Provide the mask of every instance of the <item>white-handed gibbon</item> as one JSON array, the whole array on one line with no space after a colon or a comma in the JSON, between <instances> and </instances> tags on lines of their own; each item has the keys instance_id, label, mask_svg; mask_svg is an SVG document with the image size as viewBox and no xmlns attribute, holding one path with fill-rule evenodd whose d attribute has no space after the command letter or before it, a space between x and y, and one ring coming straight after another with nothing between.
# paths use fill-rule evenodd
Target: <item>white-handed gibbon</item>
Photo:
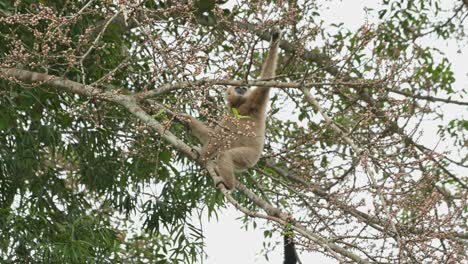
<instances>
[{"instance_id":1,"label":"white-handed gibbon","mask_svg":"<svg viewBox=\"0 0 468 264\"><path fill-rule=\"evenodd\" d=\"M269 97L270 87L257 87L253 89L249 89L245 87L229 87L226 89L227 111L218 121L216 128L212 129L208 127L200 121L190 116L184 116L181 121L186 123L192 134L200 140L203 145L200 155L205 162L216 157L216 165L215 170L220 178L215 184L217 187L221 182L227 189L232 190L235 186L235 172L244 170L253 167L258 161L263 150L265 133L265 114ZM280 31L274 30L271 34L271 42L268 54L263 64L260 77L262 79L269 79L275 77L276 68L280 35Z\"/></svg>"}]
</instances>

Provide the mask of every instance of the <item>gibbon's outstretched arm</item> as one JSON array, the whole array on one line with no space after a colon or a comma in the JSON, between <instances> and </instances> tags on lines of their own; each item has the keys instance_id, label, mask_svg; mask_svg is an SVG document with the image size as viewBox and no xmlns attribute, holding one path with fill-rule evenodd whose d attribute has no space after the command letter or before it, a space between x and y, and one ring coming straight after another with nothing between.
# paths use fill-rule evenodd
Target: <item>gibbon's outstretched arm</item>
<instances>
[{"instance_id":1,"label":"gibbon's outstretched arm","mask_svg":"<svg viewBox=\"0 0 468 264\"><path fill-rule=\"evenodd\" d=\"M271 34L271 43L270 48L264 63L262 67L262 69L260 77L262 79L266 79L275 77L276 68L277 64L277 58L280 40L281 33L279 30L275 29L274 30Z\"/></svg>"},{"instance_id":2,"label":"gibbon's outstretched arm","mask_svg":"<svg viewBox=\"0 0 468 264\"><path fill-rule=\"evenodd\" d=\"M294 243L290 237L287 236L289 235L284 235L284 260L283 264L297 264L298 260L297 254L296 252Z\"/></svg>"},{"instance_id":3,"label":"gibbon's outstretched arm","mask_svg":"<svg viewBox=\"0 0 468 264\"><path fill-rule=\"evenodd\" d=\"M269 51L267 56L263 64L261 73L260 78L263 79L267 79L274 78L276 70L278 56L278 52L280 40L281 32L275 28L271 35L271 42ZM257 106L266 106L266 101L268 100L269 96L270 87L257 87L252 92L250 96L249 101L250 105L254 107Z\"/></svg>"}]
</instances>

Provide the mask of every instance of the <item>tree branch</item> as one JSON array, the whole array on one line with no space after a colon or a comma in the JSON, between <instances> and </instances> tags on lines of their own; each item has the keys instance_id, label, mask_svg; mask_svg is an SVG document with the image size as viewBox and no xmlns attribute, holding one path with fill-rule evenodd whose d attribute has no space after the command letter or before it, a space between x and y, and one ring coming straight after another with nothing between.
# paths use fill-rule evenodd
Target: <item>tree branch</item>
<instances>
[{"instance_id":1,"label":"tree branch","mask_svg":"<svg viewBox=\"0 0 468 264\"><path fill-rule=\"evenodd\" d=\"M319 82L283 82L267 80L251 80L247 81L243 80L217 79L203 78L203 79L192 81L184 81L171 84L164 84L152 90L142 92L135 95L140 99L146 99L166 94L175 90L188 89L201 86L226 85L229 86L242 86L271 87L283 89L293 88L296 89L301 89L305 87L310 88L310 87L325 86L346 85L356 87L366 87L374 85L381 86L380 81L369 81L365 82L361 81L341 81ZM410 97L433 102L442 102L460 105L468 105L468 102L454 100L429 96L418 95L396 90L397 89L387 89L391 92Z\"/></svg>"},{"instance_id":2,"label":"tree branch","mask_svg":"<svg viewBox=\"0 0 468 264\"><path fill-rule=\"evenodd\" d=\"M357 146L350 137L348 137L344 131L338 127L322 108L316 100L311 94L308 89L303 89L305 100L312 104L315 108L316 107L324 119L327 125L331 127L335 133L341 136L346 143L350 145L358 157L362 155L368 156L365 150L362 149ZM392 220L390 210L384 197L380 186L378 186L377 181L375 176L376 174L374 170L368 165L367 161L363 159L362 162L366 170L372 185L375 188L386 214L389 222L392 229L395 234L397 242L401 245L401 238L397 229L395 225Z\"/></svg>"},{"instance_id":3,"label":"tree branch","mask_svg":"<svg viewBox=\"0 0 468 264\"><path fill-rule=\"evenodd\" d=\"M169 143L178 150L205 167L211 177L215 180L219 177L214 170L214 161L210 161L204 164L195 153L192 152L192 148L179 139L169 131L161 124L145 112L138 104L139 98L135 95L125 95L113 92L103 92L98 89L59 77L25 70L15 69L0 68L0 77L15 82L23 82L43 84L60 91L63 91L103 100L115 103L124 107L136 117L153 128ZM308 230L288 215L258 196L243 185L238 182L237 189L241 192L259 207L265 211L267 215L256 213L242 207L230 194L221 183L218 187L223 193L229 202L237 208L249 216L262 218L276 222L282 225L287 223L291 223L295 231L313 241L327 250L335 252L356 262L361 263L370 263L369 261L334 243Z\"/></svg>"},{"instance_id":4,"label":"tree branch","mask_svg":"<svg viewBox=\"0 0 468 264\"><path fill-rule=\"evenodd\" d=\"M394 89L387 89L391 92L402 95L408 97L424 100L434 102L442 102L451 104L464 105L468 106L468 102L461 101L443 98L440 98L432 96L428 96L413 94L407 92L401 91Z\"/></svg>"}]
</instances>

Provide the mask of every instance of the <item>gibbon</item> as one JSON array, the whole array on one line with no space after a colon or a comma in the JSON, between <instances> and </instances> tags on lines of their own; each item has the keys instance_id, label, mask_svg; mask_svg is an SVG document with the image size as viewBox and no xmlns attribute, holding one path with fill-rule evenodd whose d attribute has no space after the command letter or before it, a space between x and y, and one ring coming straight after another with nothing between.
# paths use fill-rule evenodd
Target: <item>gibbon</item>
<instances>
[{"instance_id":1,"label":"gibbon","mask_svg":"<svg viewBox=\"0 0 468 264\"><path fill-rule=\"evenodd\" d=\"M297 264L299 260L295 247L293 240L288 235L284 235L284 259L283 264Z\"/></svg>"},{"instance_id":2,"label":"gibbon","mask_svg":"<svg viewBox=\"0 0 468 264\"><path fill-rule=\"evenodd\" d=\"M208 127L200 121L190 116L183 116L183 121L188 127L192 134L200 140L202 144L201 153L202 160L206 162L212 158L216 158L216 163L215 170L220 178L215 184L217 187L221 182L227 189L232 190L235 186L235 177L234 173L240 171L253 167L258 161L264 146L265 128L265 114L269 97L270 87L257 87L254 89L249 89L245 87L228 87L226 90L227 112L218 120L216 128L212 129ZM271 34L271 39L269 51L262 68L260 79L267 79L275 77L280 36L280 31L274 30Z\"/></svg>"}]
</instances>

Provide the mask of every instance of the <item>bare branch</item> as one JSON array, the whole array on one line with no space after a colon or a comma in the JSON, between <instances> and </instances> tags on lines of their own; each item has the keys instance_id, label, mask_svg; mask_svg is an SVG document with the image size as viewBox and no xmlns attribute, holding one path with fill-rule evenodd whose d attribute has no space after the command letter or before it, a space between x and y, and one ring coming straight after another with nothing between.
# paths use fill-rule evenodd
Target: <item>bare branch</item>
<instances>
[{"instance_id":1,"label":"bare branch","mask_svg":"<svg viewBox=\"0 0 468 264\"><path fill-rule=\"evenodd\" d=\"M432 96L428 96L413 94L407 92L401 91L394 89L390 89L391 92L413 98L429 101L434 102L442 102L451 104L464 105L468 106L468 102L453 100L452 99L440 98Z\"/></svg>"},{"instance_id":2,"label":"bare branch","mask_svg":"<svg viewBox=\"0 0 468 264\"><path fill-rule=\"evenodd\" d=\"M335 125L333 121L325 112L316 100L311 94L308 89L303 89L304 94L307 101L317 108L327 124L339 135L345 140L345 142L351 146L358 156L365 155L369 155L364 150L360 148L353 142L351 138L347 136L345 132L336 125ZM384 197L382 193L381 188L377 183L375 171L369 166L366 160L363 160L362 162L367 172L372 185L377 191L379 197L393 231L396 235L397 240L399 244L401 239L399 233L396 228L395 224L393 223L391 215L390 210Z\"/></svg>"},{"instance_id":3,"label":"bare branch","mask_svg":"<svg viewBox=\"0 0 468 264\"><path fill-rule=\"evenodd\" d=\"M179 82L172 84L164 84L152 90L142 92L136 95L140 99L146 99L162 95L176 90L187 89L191 89L202 86L226 85L227 86L246 86L267 87L271 87L283 89L293 88L296 89L301 89L305 87L331 86L344 85L356 87L369 87L375 86L379 87L382 85L380 81L369 81L365 82L356 80L354 81L341 81L319 82L284 82L265 80L252 80L246 81L242 80L220 79L213 79L205 78L200 80ZM460 105L468 105L468 102L459 101L450 99L441 98L430 96L416 95L394 89L389 89L389 91L409 97L435 102L442 102Z\"/></svg>"}]
</instances>

